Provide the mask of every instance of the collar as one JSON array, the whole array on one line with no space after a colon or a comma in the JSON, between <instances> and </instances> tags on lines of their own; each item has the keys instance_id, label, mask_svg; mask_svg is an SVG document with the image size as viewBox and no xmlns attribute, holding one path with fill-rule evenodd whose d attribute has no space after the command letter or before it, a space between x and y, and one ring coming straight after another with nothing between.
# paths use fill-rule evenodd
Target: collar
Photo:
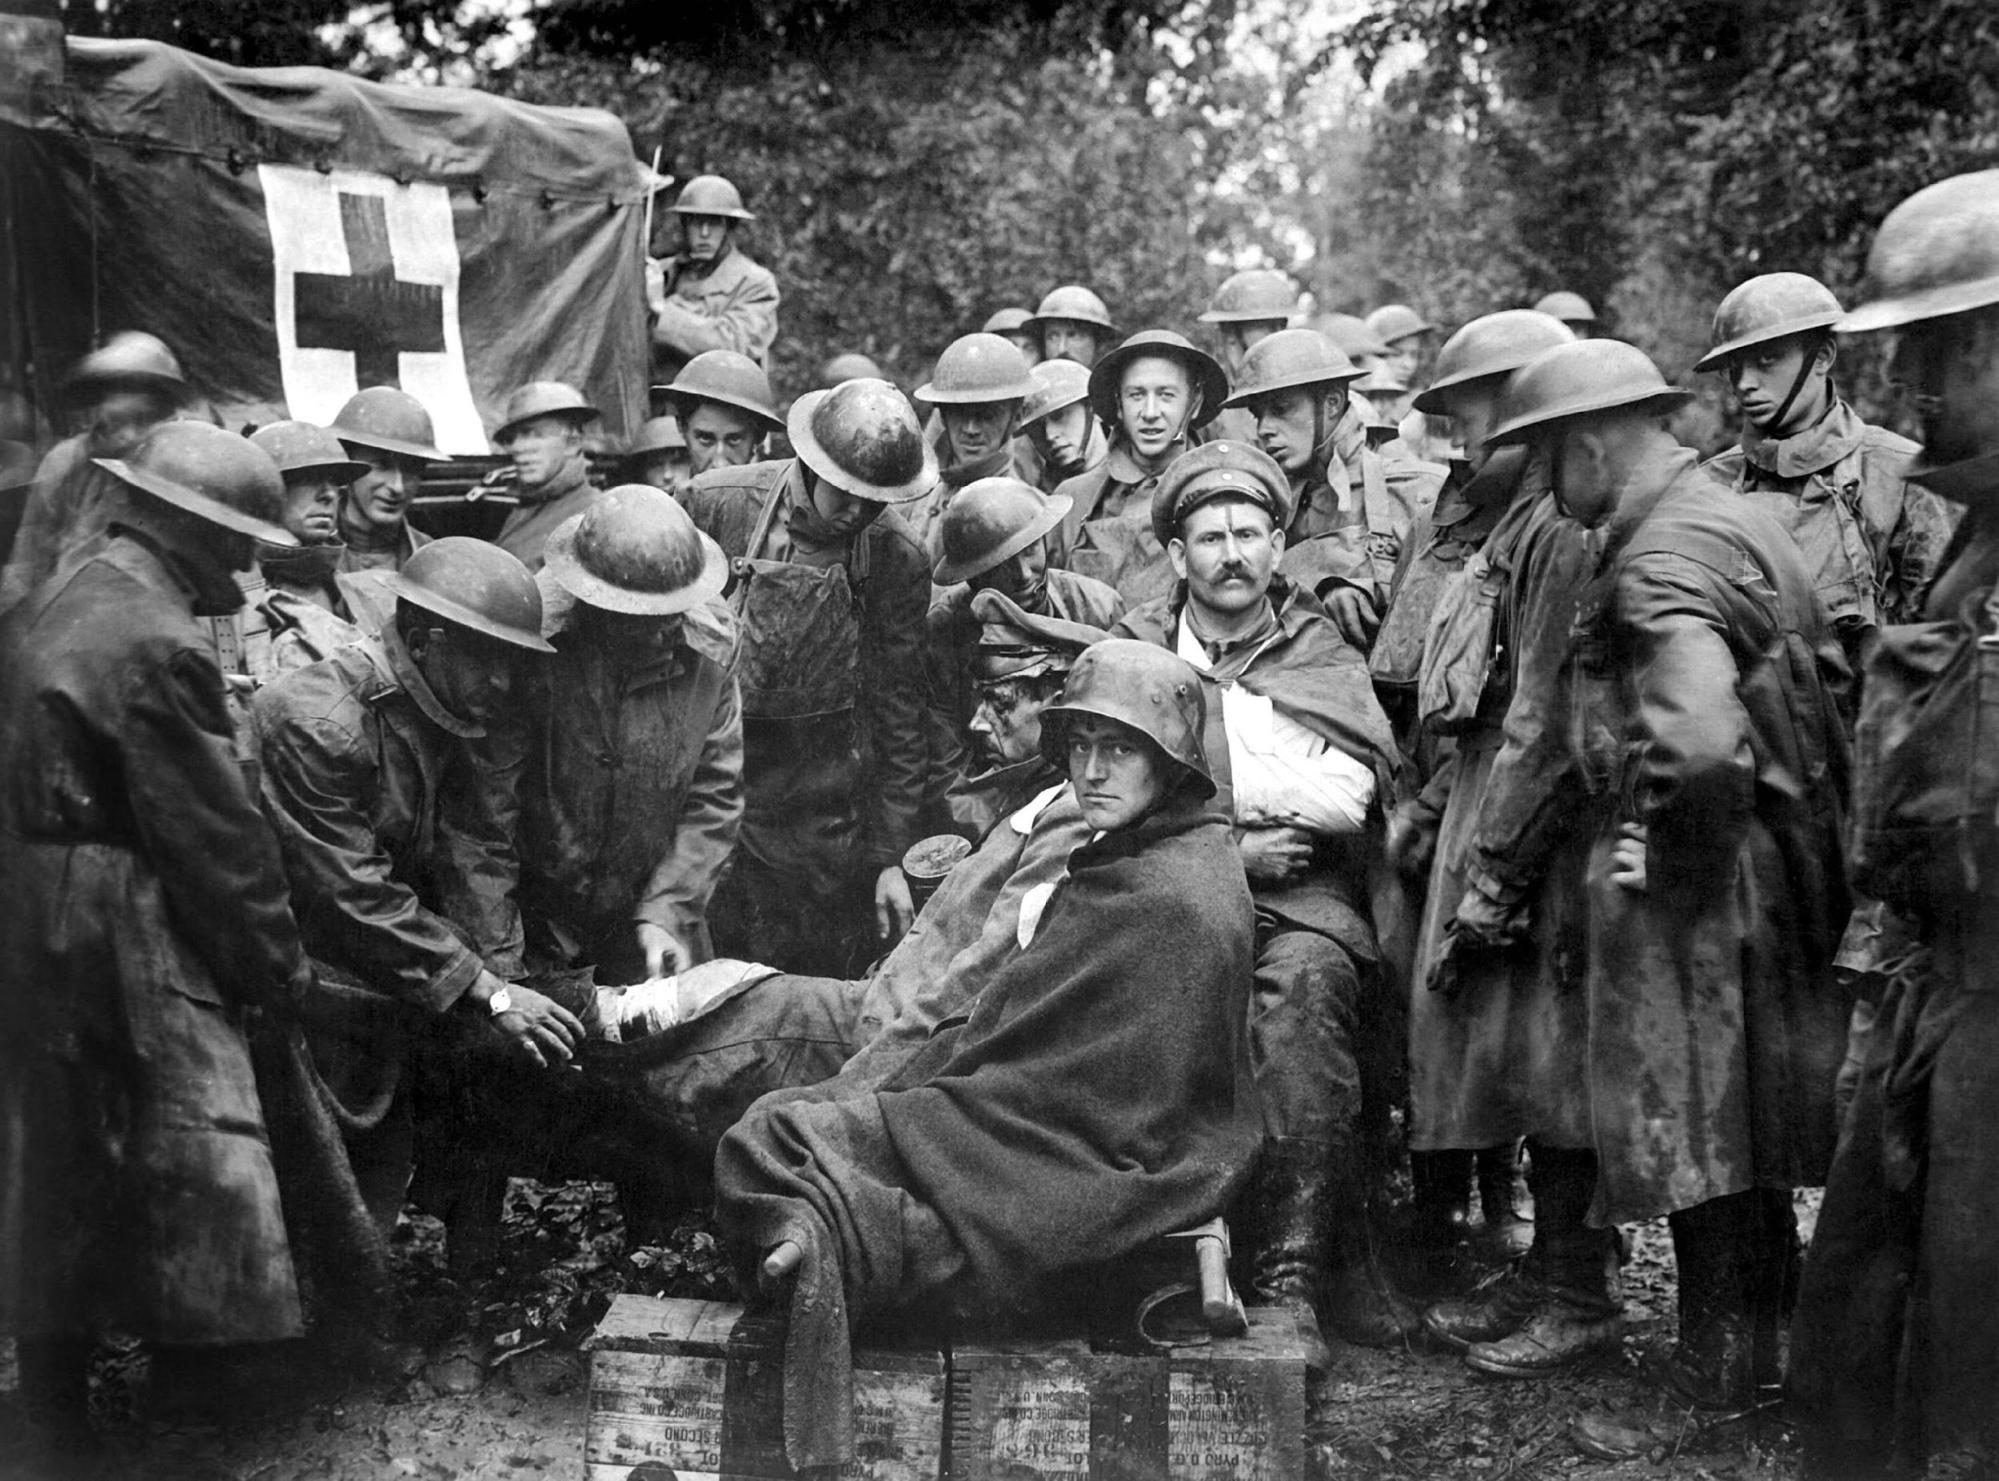
<instances>
[{"instance_id":1,"label":"collar","mask_svg":"<svg viewBox=\"0 0 1999 1481\"><path fill-rule=\"evenodd\" d=\"M587 458L581 452L566 464L549 483L533 490L517 485L516 496L520 506L529 507L550 504L574 492L588 481L589 468Z\"/></svg>"},{"instance_id":2,"label":"collar","mask_svg":"<svg viewBox=\"0 0 1999 1481\"><path fill-rule=\"evenodd\" d=\"M940 475L943 483L955 490L979 479L998 476L1010 472L1012 460L1012 450L1010 440L985 457L970 463L954 463L942 469Z\"/></svg>"},{"instance_id":3,"label":"collar","mask_svg":"<svg viewBox=\"0 0 1999 1481\"><path fill-rule=\"evenodd\" d=\"M285 547L259 544L259 567L268 582L295 587L321 586L330 580L348 547L337 539L320 544Z\"/></svg>"},{"instance_id":4,"label":"collar","mask_svg":"<svg viewBox=\"0 0 1999 1481\"><path fill-rule=\"evenodd\" d=\"M1158 478L1179 454L1186 450L1187 442L1184 435L1170 445L1167 455L1156 472L1147 471L1138 462L1126 441L1121 437L1112 442L1106 461L1106 467L1111 481L1127 485L1141 485Z\"/></svg>"},{"instance_id":5,"label":"collar","mask_svg":"<svg viewBox=\"0 0 1999 1481\"><path fill-rule=\"evenodd\" d=\"M1278 632L1279 626L1274 603L1266 595L1257 622L1249 629L1236 637L1212 638L1202 631L1198 608L1189 600L1183 607L1179 647L1183 657L1191 657L1186 651L1190 642L1197 646L1205 661L1195 666L1205 669L1228 665L1238 656L1260 647Z\"/></svg>"},{"instance_id":6,"label":"collar","mask_svg":"<svg viewBox=\"0 0 1999 1481\"><path fill-rule=\"evenodd\" d=\"M1607 565L1651 514L1659 501L1668 490L1696 466L1697 458L1693 450L1675 446L1671 451L1658 451L1648 456L1630 475L1615 512L1604 525L1601 564Z\"/></svg>"},{"instance_id":7,"label":"collar","mask_svg":"<svg viewBox=\"0 0 1999 1481\"><path fill-rule=\"evenodd\" d=\"M336 517L336 524L339 540L356 553L377 553L403 550L408 539L408 529L405 521L384 532L376 526L359 527L350 521L347 501L343 499Z\"/></svg>"},{"instance_id":8,"label":"collar","mask_svg":"<svg viewBox=\"0 0 1999 1481\"><path fill-rule=\"evenodd\" d=\"M715 274L738 253L733 240L724 245L723 249L711 260L701 261L684 254L676 254L676 281L686 278L704 279Z\"/></svg>"},{"instance_id":9,"label":"collar","mask_svg":"<svg viewBox=\"0 0 1999 1481\"><path fill-rule=\"evenodd\" d=\"M1769 438L1746 425L1740 441L1746 460L1759 469L1783 478L1802 478L1829 468L1859 448L1866 431L1864 423L1843 400L1835 397L1817 423L1786 438Z\"/></svg>"},{"instance_id":10,"label":"collar","mask_svg":"<svg viewBox=\"0 0 1999 1481\"><path fill-rule=\"evenodd\" d=\"M448 733L461 738L476 738L485 734L485 728L478 723L460 718L447 709L430 686L404 643L396 626L391 622L383 627L377 636L362 643L378 673L390 681L390 686L406 692L426 718Z\"/></svg>"}]
</instances>

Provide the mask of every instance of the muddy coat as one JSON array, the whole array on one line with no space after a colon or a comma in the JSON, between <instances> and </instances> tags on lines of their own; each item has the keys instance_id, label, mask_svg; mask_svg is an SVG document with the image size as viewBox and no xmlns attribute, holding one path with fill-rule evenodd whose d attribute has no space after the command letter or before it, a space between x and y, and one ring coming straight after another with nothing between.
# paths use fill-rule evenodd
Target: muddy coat
<instances>
[{"instance_id":1,"label":"muddy coat","mask_svg":"<svg viewBox=\"0 0 1999 1481\"><path fill-rule=\"evenodd\" d=\"M522 491L520 504L510 513L494 541L535 573L543 567L543 549L550 535L564 523L587 512L601 499L603 491L591 483L588 464L579 452L575 462L549 486L531 491Z\"/></svg>"},{"instance_id":2,"label":"muddy coat","mask_svg":"<svg viewBox=\"0 0 1999 1481\"><path fill-rule=\"evenodd\" d=\"M1297 489L1280 570L1314 596L1323 599L1334 586L1347 585L1361 589L1374 599L1378 611L1387 607L1401 553L1435 503L1449 471L1443 466L1414 459L1401 450L1389 456L1367 445L1365 425L1352 406L1329 434L1303 486Z\"/></svg>"},{"instance_id":3,"label":"muddy coat","mask_svg":"<svg viewBox=\"0 0 1999 1481\"><path fill-rule=\"evenodd\" d=\"M1453 716L1453 747L1424 795L1442 813L1411 973L1410 1009L1411 1147L1424 1151L1491 1147L1528 1135L1561 1148L1589 1146L1589 1101L1581 1069L1587 1036L1582 884L1588 833L1569 824L1576 779L1567 742L1567 705L1561 680L1580 592L1591 572L1585 532L1558 512L1545 488L1517 487L1513 500L1452 523L1446 538L1475 552L1453 579L1471 585L1451 624L1434 634L1423 659L1477 670L1424 688L1476 706L1469 719ZM1457 989L1446 998L1426 985L1449 922L1475 876L1494 897L1518 902L1528 921L1528 939L1514 948L1459 957Z\"/></svg>"},{"instance_id":4,"label":"muddy coat","mask_svg":"<svg viewBox=\"0 0 1999 1481\"><path fill-rule=\"evenodd\" d=\"M1907 481L1918 445L1890 431L1863 422L1845 401L1835 399L1817 425L1780 440L1746 427L1740 446L1724 451L1704 465L1705 471L1749 498L1787 530L1806 559L1817 592L1856 671L1865 637L1882 624L1913 621L1935 576L1957 518L1957 511L1930 491Z\"/></svg>"},{"instance_id":5,"label":"muddy coat","mask_svg":"<svg viewBox=\"0 0 1999 1481\"><path fill-rule=\"evenodd\" d=\"M1572 740L1597 827L1588 867L1591 1110L1600 1175L1590 1220L1599 1225L1657 1216L1758 1187L1809 1187L1823 1181L1836 1131L1833 1099L1849 1006L1829 971L1850 904L1840 850L1849 758L1838 706L1846 668L1796 546L1773 521L1694 468L1692 453L1674 451L1638 471L1605 531L1602 565L1580 599L1569 676ZM1647 889L1636 893L1610 881L1612 843L1624 822L1647 828Z\"/></svg>"},{"instance_id":6,"label":"muddy coat","mask_svg":"<svg viewBox=\"0 0 1999 1481\"><path fill-rule=\"evenodd\" d=\"M733 245L709 267L678 256L663 265L667 274L665 306L653 324L655 379L668 382L689 359L709 350L732 350L764 365L777 333L780 296L775 276Z\"/></svg>"},{"instance_id":7,"label":"muddy coat","mask_svg":"<svg viewBox=\"0 0 1999 1481\"><path fill-rule=\"evenodd\" d=\"M166 557L138 537L115 532L97 552L33 592L0 626L0 1069L0 1332L53 1336L111 1329L176 1345L279 1340L299 1334L300 1308L243 1015L261 1005L285 1012L309 983L276 845L256 805L230 727L208 630L193 617L193 592Z\"/></svg>"},{"instance_id":8,"label":"muddy coat","mask_svg":"<svg viewBox=\"0 0 1999 1481\"><path fill-rule=\"evenodd\" d=\"M0 572L0 614L9 611L95 536L101 536L122 499L119 481L92 461L88 433L80 433L56 444L43 458L28 491L22 516L4 572Z\"/></svg>"},{"instance_id":9,"label":"muddy coat","mask_svg":"<svg viewBox=\"0 0 1999 1481\"><path fill-rule=\"evenodd\" d=\"M733 560L729 602L741 626L745 812L737 852L712 922L719 950L799 970L846 976L844 966L812 952L797 928L805 921L812 937L873 924L855 898L916 840L927 756L922 720L924 618L931 592L929 567L919 542L893 508L885 510L855 537L849 549L821 563L798 559L795 548L773 561L763 553L781 545L785 499L798 463L769 461L703 473L679 495L694 521ZM778 499L774 536L749 549L768 499ZM724 930L724 906L748 914L736 941Z\"/></svg>"},{"instance_id":10,"label":"muddy coat","mask_svg":"<svg viewBox=\"0 0 1999 1481\"><path fill-rule=\"evenodd\" d=\"M642 921L664 927L704 960L710 956L706 905L737 837L742 815L743 721L735 677L736 623L724 605L711 601L685 615L682 640L670 653L640 668L622 671L558 617L549 634L557 654L534 669L507 716L493 722L480 748L494 763L481 771L496 790L494 813L516 838L520 900L534 948L566 967L584 961L636 969L635 926ZM544 603L553 612L574 606L545 574ZM621 980L600 969L599 982Z\"/></svg>"},{"instance_id":11,"label":"muddy coat","mask_svg":"<svg viewBox=\"0 0 1999 1481\"><path fill-rule=\"evenodd\" d=\"M1120 438L1112 442L1105 460L1057 486L1055 492L1073 499L1071 511L1047 538L1049 564L1091 577L1113 587L1130 609L1168 593L1175 579L1169 557L1152 529L1151 500L1164 470L1187 444L1178 444L1156 473L1145 473Z\"/></svg>"}]
</instances>

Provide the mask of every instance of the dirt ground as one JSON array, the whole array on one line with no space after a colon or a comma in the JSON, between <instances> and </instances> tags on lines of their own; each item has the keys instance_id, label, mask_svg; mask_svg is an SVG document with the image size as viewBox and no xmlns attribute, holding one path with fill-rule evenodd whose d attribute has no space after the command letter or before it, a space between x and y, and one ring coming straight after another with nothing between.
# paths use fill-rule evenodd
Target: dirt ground
<instances>
[{"instance_id":1,"label":"dirt ground","mask_svg":"<svg viewBox=\"0 0 1999 1481\"><path fill-rule=\"evenodd\" d=\"M583 1480L586 1360L575 1348L618 1290L727 1299L724 1264L702 1220L689 1216L663 1245L627 1252L611 1191L600 1185L515 1184L509 1203L500 1266L476 1293L459 1291L443 1273L440 1230L428 1220L405 1221L397 1251L406 1326L411 1335L434 1341L454 1328L469 1309L501 1355L481 1393L467 1397L439 1396L420 1375L389 1387L310 1382L274 1415L221 1428L168 1428L144 1422L145 1361L129 1344L100 1352L94 1399L108 1454L84 1474L112 1481L484 1481L488 1478ZM1312 1396L1307 1458L1310 1477L1397 1481L1407 1478L1704 1478L1708 1481L1774 1481L1795 1471L1792 1437L1774 1416L1751 1417L1709 1429L1683 1425L1651 1399L1637 1377L1638 1354L1671 1336L1673 1303L1670 1245L1661 1222L1634 1228L1624 1280L1630 1334L1621 1361L1552 1382L1527 1384L1480 1379L1451 1355L1376 1352L1337 1345L1335 1370ZM1668 1434L1645 1460L1610 1464L1584 1457L1568 1438L1572 1419L1589 1411L1636 1413L1666 1423ZM0 1354L0 1478L57 1481L25 1454L11 1353ZM1808 1231L1817 1200L1805 1199L1800 1214Z\"/></svg>"}]
</instances>

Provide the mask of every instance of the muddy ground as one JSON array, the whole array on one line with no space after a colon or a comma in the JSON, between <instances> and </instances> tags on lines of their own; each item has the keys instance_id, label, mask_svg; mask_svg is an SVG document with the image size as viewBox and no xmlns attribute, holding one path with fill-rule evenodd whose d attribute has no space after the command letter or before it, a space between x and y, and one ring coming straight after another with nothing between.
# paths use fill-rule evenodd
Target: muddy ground
<instances>
[{"instance_id":1,"label":"muddy ground","mask_svg":"<svg viewBox=\"0 0 1999 1481\"><path fill-rule=\"evenodd\" d=\"M117 1481L453 1481L583 1479L586 1359L575 1349L617 1290L728 1299L724 1264L702 1220L690 1217L660 1246L627 1252L611 1192L603 1186L515 1184L510 1197L500 1266L476 1292L459 1291L444 1274L440 1231L430 1220L405 1221L396 1249L405 1320L410 1334L436 1341L470 1309L500 1355L481 1392L464 1398L437 1394L421 1373L401 1383L366 1386L307 1379L277 1414L220 1428L168 1427L145 1421L145 1360L128 1345L100 1352L94 1398L108 1453L87 1474ZM1450 1355L1384 1353L1339 1346L1335 1371L1314 1391L1308 1440L1309 1475L1367 1481L1412 1478L1708 1478L1712 1481L1774 1481L1795 1472L1792 1439L1779 1420L1764 1415L1706 1429L1676 1424L1636 1379L1639 1353L1668 1339L1673 1324L1670 1245L1662 1222L1633 1228L1624 1286L1630 1331L1622 1361L1548 1383L1526 1384L1478 1379ZM1647 1459L1611 1464L1584 1457L1568 1438L1571 1420L1593 1410L1641 1414L1667 1426ZM24 1450L11 1355L0 1355L0 1477L37 1481L53 1475ZM1808 1229L1815 1199L1800 1208Z\"/></svg>"}]
</instances>

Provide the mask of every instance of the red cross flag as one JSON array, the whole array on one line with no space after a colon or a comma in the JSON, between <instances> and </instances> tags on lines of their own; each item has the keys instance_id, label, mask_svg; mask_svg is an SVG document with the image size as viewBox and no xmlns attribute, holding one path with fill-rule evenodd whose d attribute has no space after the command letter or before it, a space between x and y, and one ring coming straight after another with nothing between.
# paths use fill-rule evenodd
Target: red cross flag
<instances>
[{"instance_id":1,"label":"red cross flag","mask_svg":"<svg viewBox=\"0 0 1999 1481\"><path fill-rule=\"evenodd\" d=\"M649 177L620 121L602 110L535 107L468 90L380 85L321 68L237 69L157 43L68 40L63 48L64 90L0 67L0 134L8 143L10 206L24 277L10 307L17 360L44 394L90 345L117 329L143 328L164 338L229 427L290 416L325 423L359 387L396 384L424 402L447 453L484 454L508 391L527 380L556 379L578 385L604 413L604 431L619 439L643 421L649 363L640 236Z\"/></svg>"}]
</instances>

